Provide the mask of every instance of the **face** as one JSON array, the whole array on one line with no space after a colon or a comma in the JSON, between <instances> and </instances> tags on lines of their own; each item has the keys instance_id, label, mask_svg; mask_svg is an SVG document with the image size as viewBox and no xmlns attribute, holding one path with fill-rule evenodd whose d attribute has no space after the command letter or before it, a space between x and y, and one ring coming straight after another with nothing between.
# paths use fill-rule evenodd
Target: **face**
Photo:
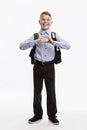
<instances>
[{"instance_id":1,"label":"face","mask_svg":"<svg viewBox=\"0 0 87 130\"><path fill-rule=\"evenodd\" d=\"M52 23L53 22L51 17L48 15L43 14L40 18L39 23L41 27L41 29L46 30L48 30L50 27Z\"/></svg>"}]
</instances>

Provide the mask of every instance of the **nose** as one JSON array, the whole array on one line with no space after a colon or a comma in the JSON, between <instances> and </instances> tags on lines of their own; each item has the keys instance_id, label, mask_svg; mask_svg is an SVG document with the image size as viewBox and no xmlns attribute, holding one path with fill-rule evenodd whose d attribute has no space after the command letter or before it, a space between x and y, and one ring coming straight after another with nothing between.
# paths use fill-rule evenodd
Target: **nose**
<instances>
[{"instance_id":1,"label":"nose","mask_svg":"<svg viewBox=\"0 0 87 130\"><path fill-rule=\"evenodd\" d=\"M47 22L47 20L44 20L44 22Z\"/></svg>"}]
</instances>

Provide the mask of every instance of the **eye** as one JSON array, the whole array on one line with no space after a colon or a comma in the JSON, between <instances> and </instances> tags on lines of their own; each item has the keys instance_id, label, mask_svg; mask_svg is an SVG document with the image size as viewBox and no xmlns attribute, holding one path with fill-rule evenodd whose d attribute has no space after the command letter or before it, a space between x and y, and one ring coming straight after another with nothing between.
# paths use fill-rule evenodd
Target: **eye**
<instances>
[{"instance_id":1,"label":"eye","mask_svg":"<svg viewBox=\"0 0 87 130\"><path fill-rule=\"evenodd\" d=\"M45 21L45 19L42 19L42 21Z\"/></svg>"},{"instance_id":2,"label":"eye","mask_svg":"<svg viewBox=\"0 0 87 130\"><path fill-rule=\"evenodd\" d=\"M50 19L47 19L47 21L50 21Z\"/></svg>"}]
</instances>

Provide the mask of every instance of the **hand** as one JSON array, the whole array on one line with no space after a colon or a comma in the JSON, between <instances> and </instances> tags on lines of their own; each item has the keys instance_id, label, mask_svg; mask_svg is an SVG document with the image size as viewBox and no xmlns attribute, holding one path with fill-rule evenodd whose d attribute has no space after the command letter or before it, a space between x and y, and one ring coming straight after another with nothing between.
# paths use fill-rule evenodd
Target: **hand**
<instances>
[{"instance_id":1,"label":"hand","mask_svg":"<svg viewBox=\"0 0 87 130\"><path fill-rule=\"evenodd\" d=\"M44 35L40 35L38 39L37 38L37 43L43 43Z\"/></svg>"},{"instance_id":2,"label":"hand","mask_svg":"<svg viewBox=\"0 0 87 130\"><path fill-rule=\"evenodd\" d=\"M45 43L48 43L53 44L54 42L52 38L47 35L44 37L48 39L49 40Z\"/></svg>"},{"instance_id":3,"label":"hand","mask_svg":"<svg viewBox=\"0 0 87 130\"><path fill-rule=\"evenodd\" d=\"M39 36L39 38L37 39L37 43L44 43L42 42L53 44L54 41L51 39L53 38L51 38L47 35L43 35ZM45 42L44 39L47 39Z\"/></svg>"}]
</instances>

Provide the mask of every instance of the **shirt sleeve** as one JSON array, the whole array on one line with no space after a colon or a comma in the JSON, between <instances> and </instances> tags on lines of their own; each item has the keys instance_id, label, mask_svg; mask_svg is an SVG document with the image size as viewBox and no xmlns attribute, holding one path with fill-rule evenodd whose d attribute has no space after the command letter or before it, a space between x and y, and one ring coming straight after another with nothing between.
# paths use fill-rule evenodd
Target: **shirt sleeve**
<instances>
[{"instance_id":1,"label":"shirt sleeve","mask_svg":"<svg viewBox=\"0 0 87 130\"><path fill-rule=\"evenodd\" d=\"M54 41L54 45L57 47L61 48L62 49L67 49L67 50L71 48L70 44L59 36L60 35L56 34L56 41Z\"/></svg>"},{"instance_id":2,"label":"shirt sleeve","mask_svg":"<svg viewBox=\"0 0 87 130\"><path fill-rule=\"evenodd\" d=\"M32 47L37 44L36 40L34 40L34 36L33 34L30 38L21 43L20 43L19 47L21 50L25 50L31 47Z\"/></svg>"}]
</instances>

